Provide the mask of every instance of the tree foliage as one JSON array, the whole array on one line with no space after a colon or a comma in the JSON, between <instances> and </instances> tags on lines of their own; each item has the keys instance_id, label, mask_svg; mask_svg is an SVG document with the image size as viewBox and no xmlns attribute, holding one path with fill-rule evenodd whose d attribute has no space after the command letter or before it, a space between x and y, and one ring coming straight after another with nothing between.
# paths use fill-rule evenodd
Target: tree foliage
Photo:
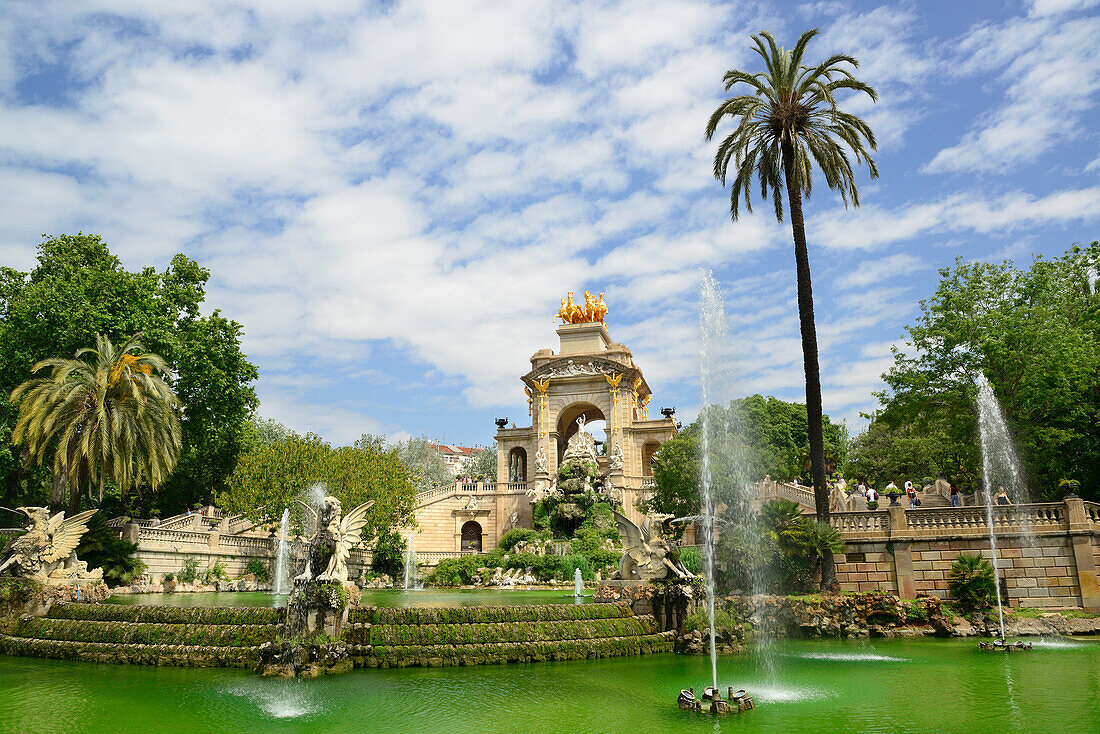
<instances>
[{"instance_id":1,"label":"tree foliage","mask_svg":"<svg viewBox=\"0 0 1100 734\"><path fill-rule=\"evenodd\" d=\"M907 329L906 346L895 351L894 364L884 376L888 389L879 395L880 407L853 448L852 466L858 473L883 478L897 476L921 477L942 474L965 485L976 481L982 473L976 423L974 378L984 372L1004 410L1020 452L1034 499L1057 499L1060 479L1077 479L1086 498L1100 498L1100 303L1096 279L1100 263L1100 243L1085 246L1074 246L1061 257L1050 260L1037 256L1026 270L1006 261L998 264L957 260L954 267L940 270L941 281L931 297L921 302L921 316Z\"/></svg>"},{"instance_id":2,"label":"tree foliage","mask_svg":"<svg viewBox=\"0 0 1100 734\"><path fill-rule=\"evenodd\" d=\"M481 478L486 481L495 482L497 478L497 447L495 443L491 446L486 448L476 448L462 469L462 475L475 480Z\"/></svg>"},{"instance_id":3,"label":"tree foliage","mask_svg":"<svg viewBox=\"0 0 1100 734\"><path fill-rule=\"evenodd\" d=\"M179 414L180 400L162 379L169 367L159 355L145 352L136 335L117 348L103 335L96 335L95 346L78 350L74 359L52 358L33 365L33 373L50 368L50 375L35 377L20 385L11 393L11 401L18 406L19 416L11 439L25 448L30 459L37 463L52 461L53 473L67 478L70 494L69 513L79 512L81 494L98 485L100 502L108 482L120 489L124 500L128 490L145 484L156 490L173 470L179 457L181 438Z\"/></svg>"},{"instance_id":4,"label":"tree foliage","mask_svg":"<svg viewBox=\"0 0 1100 734\"><path fill-rule=\"evenodd\" d=\"M717 501L727 506L733 505L740 494L735 491L737 483L754 482L767 476L788 482L798 476L804 480L809 476L809 456L807 418L804 405L757 395L732 401L728 406L709 406L704 413L710 427L711 474ZM648 503L653 510L681 517L700 513L700 443L703 415L658 450L653 460L655 490ZM830 471L843 467L847 453L848 435L845 425L833 423L823 416L826 464Z\"/></svg>"},{"instance_id":5,"label":"tree foliage","mask_svg":"<svg viewBox=\"0 0 1100 734\"><path fill-rule=\"evenodd\" d=\"M454 477L441 454L427 437L422 436L395 443L390 447L395 450L402 463L406 466L418 491L423 491L452 482Z\"/></svg>"},{"instance_id":6,"label":"tree foliage","mask_svg":"<svg viewBox=\"0 0 1100 734\"><path fill-rule=\"evenodd\" d=\"M279 517L284 509L289 508L298 528L304 530L304 518L297 503L312 486L323 483L327 492L340 500L345 511L367 501L374 501L362 538L369 543L379 533L411 522L415 501L415 490L407 470L394 451L380 450L372 444L334 448L314 434L299 435L290 434L285 439L258 447L243 456L228 481L229 489L218 496L218 502L228 511L242 513L257 521L268 520Z\"/></svg>"},{"instance_id":7,"label":"tree foliage","mask_svg":"<svg viewBox=\"0 0 1100 734\"><path fill-rule=\"evenodd\" d=\"M47 237L39 246L37 265L28 273L0 267L0 427L0 439L4 439L16 422L16 411L7 398L15 387L30 377L31 366L44 359L67 356L94 343L97 334L104 334L116 344L141 331L145 347L163 357L174 371L168 382L184 405L181 425L183 442L176 470L157 494L157 504L168 513L200 501L209 501L225 484L240 452L244 424L257 403L251 384L258 374L240 350L241 325L216 312L203 316L200 312L209 271L180 253L163 272L147 267L137 271L127 271L97 235ZM5 440L0 445L0 492L5 499L33 496L46 478L24 466L18 453L7 451Z\"/></svg>"}]
</instances>

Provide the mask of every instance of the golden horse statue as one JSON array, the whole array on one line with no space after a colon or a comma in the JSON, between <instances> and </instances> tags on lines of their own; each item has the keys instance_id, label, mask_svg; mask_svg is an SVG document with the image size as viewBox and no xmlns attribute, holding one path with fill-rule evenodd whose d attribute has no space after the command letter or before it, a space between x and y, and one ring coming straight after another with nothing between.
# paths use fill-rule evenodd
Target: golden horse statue
<instances>
[{"instance_id":1,"label":"golden horse statue","mask_svg":"<svg viewBox=\"0 0 1100 734\"><path fill-rule=\"evenodd\" d=\"M562 299L557 317L562 319L562 323L571 324L603 322L608 310L603 298L605 293L599 293L597 298L588 291L584 291L585 303L582 305L574 302L574 292L568 292L567 297Z\"/></svg>"}]
</instances>

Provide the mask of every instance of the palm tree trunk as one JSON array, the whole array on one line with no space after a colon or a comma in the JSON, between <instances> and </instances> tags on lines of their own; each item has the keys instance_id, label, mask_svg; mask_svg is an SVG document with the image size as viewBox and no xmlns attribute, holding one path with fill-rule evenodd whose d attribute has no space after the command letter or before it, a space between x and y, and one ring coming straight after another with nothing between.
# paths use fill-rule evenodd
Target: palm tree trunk
<instances>
[{"instance_id":1,"label":"palm tree trunk","mask_svg":"<svg viewBox=\"0 0 1100 734\"><path fill-rule=\"evenodd\" d=\"M50 508L56 512L56 509L64 504L66 491L69 485L69 474L66 469L58 467L54 467L52 471L52 482L50 498Z\"/></svg>"},{"instance_id":2,"label":"palm tree trunk","mask_svg":"<svg viewBox=\"0 0 1100 734\"><path fill-rule=\"evenodd\" d=\"M809 447L817 520L828 523L829 515L829 498L826 484L819 361L810 271L802 208L801 190L795 186L793 179L794 151L790 141L783 141L782 146L782 161L787 190L796 261L797 295L804 360ZM833 552L827 548L822 556L821 589L833 589L837 587Z\"/></svg>"}]
</instances>

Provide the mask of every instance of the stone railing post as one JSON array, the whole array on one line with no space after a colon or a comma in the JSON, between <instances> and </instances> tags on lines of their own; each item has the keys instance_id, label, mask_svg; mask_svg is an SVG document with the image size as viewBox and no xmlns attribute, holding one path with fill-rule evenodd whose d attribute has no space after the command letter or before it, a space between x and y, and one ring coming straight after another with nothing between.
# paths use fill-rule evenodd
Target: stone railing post
<instances>
[{"instance_id":1,"label":"stone railing post","mask_svg":"<svg viewBox=\"0 0 1100 734\"><path fill-rule=\"evenodd\" d=\"M916 594L912 556L908 539L908 526L905 507L900 505L891 505L887 508L896 582L899 597L905 599L915 598Z\"/></svg>"},{"instance_id":2,"label":"stone railing post","mask_svg":"<svg viewBox=\"0 0 1100 734\"><path fill-rule=\"evenodd\" d=\"M135 543L139 543L140 539L140 526L134 522L130 522L125 525L122 530L121 539L127 542Z\"/></svg>"},{"instance_id":3,"label":"stone railing post","mask_svg":"<svg viewBox=\"0 0 1100 734\"><path fill-rule=\"evenodd\" d=\"M1090 610L1100 610L1100 580L1098 576L1093 549L1094 539L1082 499L1078 497L1065 497L1067 527L1072 547L1081 599L1081 606Z\"/></svg>"},{"instance_id":4,"label":"stone railing post","mask_svg":"<svg viewBox=\"0 0 1100 734\"><path fill-rule=\"evenodd\" d=\"M905 506L899 505L891 505L887 507L889 518L889 525L891 533L898 532L904 532L908 530Z\"/></svg>"},{"instance_id":5,"label":"stone railing post","mask_svg":"<svg viewBox=\"0 0 1100 734\"><path fill-rule=\"evenodd\" d=\"M210 551L217 551L220 544L220 533L216 530L212 530L208 535L208 547Z\"/></svg>"}]
</instances>

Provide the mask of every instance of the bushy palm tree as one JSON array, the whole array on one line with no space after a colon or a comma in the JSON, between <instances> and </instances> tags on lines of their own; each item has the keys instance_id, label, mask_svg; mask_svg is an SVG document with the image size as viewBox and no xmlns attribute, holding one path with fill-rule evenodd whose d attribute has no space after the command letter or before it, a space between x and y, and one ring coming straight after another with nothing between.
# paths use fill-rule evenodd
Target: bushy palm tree
<instances>
[{"instance_id":1,"label":"bushy palm tree","mask_svg":"<svg viewBox=\"0 0 1100 734\"><path fill-rule=\"evenodd\" d=\"M54 473L68 475L70 487L69 514L79 511L81 493L98 484L101 501L105 483L112 482L126 495L129 489L146 484L155 490L174 469L182 443L179 415L180 400L162 378L169 370L161 356L144 351L137 334L117 349L105 335L97 335L95 348L80 349L73 359L53 358L34 364L33 373L49 368L49 376L31 378L13 390L11 401L19 406L19 415L12 437L13 443L24 447L28 461L36 464L52 459Z\"/></svg>"},{"instance_id":2,"label":"bushy palm tree","mask_svg":"<svg viewBox=\"0 0 1100 734\"><path fill-rule=\"evenodd\" d=\"M818 519L826 521L829 513L826 480L818 352L810 272L801 199L811 193L814 167L820 171L829 188L839 192L844 203L860 204L851 161L866 164L873 179L879 174L867 150L877 148L873 132L862 119L839 108L834 95L845 90L866 94L877 102L877 95L873 88L854 78L848 67L858 68L858 60L845 54L834 55L814 66L802 64L808 42L818 33L816 29L804 33L791 51L778 46L768 31L752 36L756 52L763 60L767 71L754 74L730 69L724 77L726 91L745 84L750 92L728 98L713 112L707 125L706 140L711 140L721 122L729 117L737 127L720 143L714 161L714 176L724 185L731 178L730 210L732 219L737 220L741 199L751 213L751 189L758 185L762 199L771 199L778 221L783 221L783 191L786 191L795 251L798 303L804 360L811 465ZM822 563L822 587L835 587L835 567L829 551Z\"/></svg>"}]
</instances>

